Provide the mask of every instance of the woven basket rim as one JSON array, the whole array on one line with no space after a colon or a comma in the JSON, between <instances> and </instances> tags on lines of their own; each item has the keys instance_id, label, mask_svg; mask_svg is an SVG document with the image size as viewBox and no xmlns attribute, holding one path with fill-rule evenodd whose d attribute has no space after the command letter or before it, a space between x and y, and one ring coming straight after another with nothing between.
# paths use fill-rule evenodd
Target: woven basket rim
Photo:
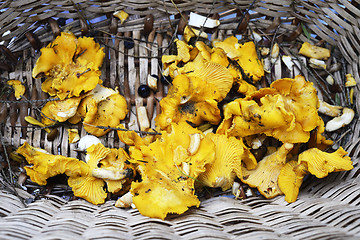
<instances>
[{"instance_id":1,"label":"woven basket rim","mask_svg":"<svg viewBox=\"0 0 360 240\"><path fill-rule=\"evenodd\" d=\"M360 126L357 112L355 121L347 128L351 137L344 138L342 143L353 158L355 168L351 171L332 174L325 179L312 179L305 183L296 202L291 204L286 203L282 196L270 199L254 196L241 201L225 197L214 197L202 202L199 209L192 209L183 215L171 215L164 221L143 217L134 209L124 210L113 207L114 201L109 201L98 207L81 200L67 201L56 195L46 195L32 203L34 196L19 188L15 191L0 176L0 200L3 204L0 209L0 232L6 240L16 237L49 239L53 237L63 238L100 239L105 236L120 239L146 239L150 238L175 239L198 239L202 237L209 239L264 238L277 239L288 238L331 239L360 238L359 214L360 210L359 158L360 154L359 141ZM169 20L166 16L170 13L175 18L170 20L175 30L180 19L177 8L184 13L197 12L206 16L210 13L219 13L222 24L212 36L221 37L229 36L238 25L242 15L236 16L236 12L245 12L253 1L228 0L216 1L198 0L195 7L191 0L175 1L177 7L170 1L117 1L49 1L19 0L17 1L0 1L1 8L7 10L0 12L0 42L4 41L2 54L11 62L11 56L21 59L10 71L1 72L1 78L21 78L40 96L39 82L32 79L30 70L39 54L37 45L43 46L52 40L59 30L64 30L66 26L56 26L57 18L74 18L67 21L67 26L71 26L76 36L91 34L94 27L103 37L108 33L120 38L104 40L109 46L103 45L110 59L104 62L106 84L113 86L124 84L123 76L131 87L144 82L147 74L154 72L159 73L158 58L139 58L121 55L124 49L120 43L125 36L143 40L138 43L140 47L130 51L131 54L148 55L146 40L152 36L155 42L166 48L171 39ZM341 68L333 72L337 82L344 83L344 73L352 73L358 84L360 80L358 73L360 50L357 44L358 40L360 12L356 1L319 1L315 0L301 1L282 0L275 3L267 1L256 1L251 10L245 34L249 35L250 29L272 36L277 36L277 40L285 43L299 28L301 33L296 36L296 42L300 43L306 41L317 43L322 39L325 43L334 47L334 54L342 57L332 59L332 65L341 64ZM43 132L32 134L30 138L23 136L24 130L11 128L12 124L24 124L16 115L22 116L25 112L32 111L28 105L24 111L19 104L12 109L9 104L0 102L0 106L6 106L6 115L0 124L1 137L9 139L11 145L19 146L29 139L36 144L55 152L60 149L63 154L71 155L74 147L64 143L67 135L64 127L60 131L64 134L62 139L58 139L53 142L47 141ZM130 105L145 104L152 115L157 109L149 110L148 105L155 103L154 98L140 101L134 89L125 90L126 98ZM132 17L123 24L111 15L116 10L126 10ZM144 35L144 20L150 13L155 17L152 31ZM112 132L105 140L109 146L122 146ZM354 105L347 104L357 111L359 104L358 97L359 89L354 87ZM91 25L84 25L84 16L90 21ZM122 69L116 66L126 63L127 69ZM305 72L309 78L313 78L310 72ZM308 39L307 33L305 29L312 33ZM336 138L341 138L340 134L336 132ZM290 44L283 44L287 50ZM158 51L150 56L157 56ZM348 99L340 98L345 103ZM100 17L98 21L91 21ZM9 30L9 34L3 35ZM116 61L110 61L115 57ZM4 113L2 108L0 115Z\"/></svg>"}]
</instances>

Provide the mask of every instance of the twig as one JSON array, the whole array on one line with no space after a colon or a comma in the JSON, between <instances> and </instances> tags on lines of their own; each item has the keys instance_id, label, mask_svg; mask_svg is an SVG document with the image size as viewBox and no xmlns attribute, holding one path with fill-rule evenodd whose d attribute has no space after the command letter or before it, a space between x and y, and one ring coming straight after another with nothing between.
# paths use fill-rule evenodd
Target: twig
<instances>
[{"instance_id":1,"label":"twig","mask_svg":"<svg viewBox=\"0 0 360 240\"><path fill-rule=\"evenodd\" d=\"M11 169L10 160L8 155L7 150L5 146L5 142L3 141L3 137L1 133L1 130L0 132L0 142L3 147L4 151L5 160L7 161L8 166L8 170L10 177L11 181L10 182L11 187L13 184L12 180L14 176L14 175Z\"/></svg>"},{"instance_id":2,"label":"twig","mask_svg":"<svg viewBox=\"0 0 360 240\"><path fill-rule=\"evenodd\" d=\"M249 8L246 9L246 11L241 17L237 26L235 30L233 30L233 36L235 36L242 22L245 17L246 13L248 13L252 8L257 0L255 0L250 4ZM237 4L235 1L233 2L236 4Z\"/></svg>"},{"instance_id":3,"label":"twig","mask_svg":"<svg viewBox=\"0 0 360 240\"><path fill-rule=\"evenodd\" d=\"M203 25L202 25L200 29L199 34L196 39L197 42L200 37L202 32L203 32L204 28L205 25L207 20L210 16L210 15L214 8L216 0L213 0L211 9L209 11L207 15Z\"/></svg>"},{"instance_id":4,"label":"twig","mask_svg":"<svg viewBox=\"0 0 360 240\"><path fill-rule=\"evenodd\" d=\"M171 28L173 31L174 33L175 31L175 30L172 25L171 20L169 16L170 15L167 9L165 4L165 0L163 0L164 9L165 9L168 21L169 21L169 24ZM180 12L175 3L171 0L172 3L176 9ZM182 14L181 17L183 18Z\"/></svg>"},{"instance_id":5,"label":"twig","mask_svg":"<svg viewBox=\"0 0 360 240\"><path fill-rule=\"evenodd\" d=\"M109 127L103 126L98 126L83 122L83 124L89 126L101 129L108 130L125 131L133 131L137 133L151 135L162 135L161 133L157 132L151 132L135 130L132 130L120 128Z\"/></svg>"},{"instance_id":6,"label":"twig","mask_svg":"<svg viewBox=\"0 0 360 240\"><path fill-rule=\"evenodd\" d=\"M61 100L58 98L52 98L54 99L50 99L34 100L21 100L17 101L5 100L0 100L0 103L18 104L19 103L30 103L28 102L32 103L41 102L39 103L48 102Z\"/></svg>"}]
</instances>

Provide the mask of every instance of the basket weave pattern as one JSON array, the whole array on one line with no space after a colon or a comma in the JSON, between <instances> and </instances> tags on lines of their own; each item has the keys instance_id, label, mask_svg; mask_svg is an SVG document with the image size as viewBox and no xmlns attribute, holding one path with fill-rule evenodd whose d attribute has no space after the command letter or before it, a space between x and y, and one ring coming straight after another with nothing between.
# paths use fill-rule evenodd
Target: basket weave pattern
<instances>
[{"instance_id":1,"label":"basket weave pattern","mask_svg":"<svg viewBox=\"0 0 360 240\"><path fill-rule=\"evenodd\" d=\"M76 36L97 34L95 39L104 47L106 55L101 71L105 87L119 87L132 110L124 123L130 129L138 129L135 106L146 106L153 127L155 114L161 110L158 101L165 94L167 87L161 86L160 91L144 100L135 91L140 84L146 84L147 74L160 74L160 56L167 49L181 17L170 18L167 16L193 11L207 16L216 13L220 15L221 26L211 35L212 39L228 37L238 26L244 12L252 5L246 30L240 30L246 36L253 30L283 44L284 54L292 55L293 41L317 43L323 41L334 48L334 56L329 61L330 65L342 65L331 72L337 84L343 86L346 73L351 73L359 84L360 50L360 14L359 1L282 0L276 1L242 1L238 0L216 1L205 0L161 1L128 0L98 1L73 0L63 1L36 0L19 0L15 1L0 1L1 11L0 16L0 40L6 48L1 48L1 61L7 64L1 71L1 79L19 79L26 85L25 99L16 104L0 102L0 129L1 145L19 146L26 141L33 146L43 148L52 153L61 154L71 157L80 157L68 140L67 126L59 127L59 136L53 141L48 141L43 130L29 128L23 117L30 115L38 118L38 111L33 107L42 105L29 101L49 98L41 91L41 79L33 79L31 73L41 48L68 26ZM324 179L309 179L303 184L297 201L290 204L284 201L283 196L267 200L260 197L251 197L241 201L223 197L214 197L204 201L198 209L192 209L180 216L170 216L164 221L144 217L136 210L124 210L113 207L115 201L109 201L99 207L82 200L67 201L53 194L46 195L43 199L27 204L20 200L4 180L0 178L0 239L202 239L256 239L333 239L360 238L360 173L358 161L360 154L359 139L360 129L357 116L346 130L329 135L334 139L340 139L339 143L350 153L354 163L354 169L348 172L334 173ZM281 64L275 64L272 73L265 76L268 82L283 77L291 77L300 73L313 82L316 77L298 59L295 71L287 72ZM115 134L111 132L102 138L107 147L124 147ZM118 10L125 10L131 17L122 24L112 14ZM359 88L355 87L353 109L360 109ZM135 48L125 49L123 42L126 37L135 39ZM150 14L155 18L151 29L144 29L144 22ZM66 26L60 27L51 19L64 18L69 19ZM18 188L16 193L25 200L34 196ZM344 94L339 96L343 105L350 106L349 101ZM302 25L312 34L310 38L302 31ZM85 130L79 124L80 136L86 135ZM325 100L327 94L322 93Z\"/></svg>"}]
</instances>

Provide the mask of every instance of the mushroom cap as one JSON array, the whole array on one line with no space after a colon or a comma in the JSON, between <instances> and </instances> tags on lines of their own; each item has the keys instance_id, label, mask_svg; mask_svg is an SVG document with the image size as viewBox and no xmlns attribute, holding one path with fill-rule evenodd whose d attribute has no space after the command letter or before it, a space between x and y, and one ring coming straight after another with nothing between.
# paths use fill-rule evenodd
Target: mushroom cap
<instances>
[{"instance_id":1,"label":"mushroom cap","mask_svg":"<svg viewBox=\"0 0 360 240\"><path fill-rule=\"evenodd\" d=\"M230 59L234 59L240 57L242 54L241 50L239 49L239 45L238 40L236 37L232 36L227 38L223 41L217 41L212 44L215 46L215 47L223 49L227 55Z\"/></svg>"},{"instance_id":2,"label":"mushroom cap","mask_svg":"<svg viewBox=\"0 0 360 240\"><path fill-rule=\"evenodd\" d=\"M123 189L123 184L130 178L134 177L135 170L131 163L126 163L130 158L124 149L108 148L104 147L100 142L98 144L90 146L87 150L86 160L91 172L91 176L96 178L101 179L106 182L108 191L114 193L118 192Z\"/></svg>"},{"instance_id":3,"label":"mushroom cap","mask_svg":"<svg viewBox=\"0 0 360 240\"><path fill-rule=\"evenodd\" d=\"M322 123L317 111L319 104L315 89L312 83L306 82L302 76L297 76L293 79L287 78L277 80L271 84L270 88L263 88L244 98L235 100L227 105L224 110L224 119L216 132L234 136L243 137L255 134L263 133L273 137L283 142L295 143L302 142L308 142L310 136L310 132Z\"/></svg>"},{"instance_id":4,"label":"mushroom cap","mask_svg":"<svg viewBox=\"0 0 360 240\"><path fill-rule=\"evenodd\" d=\"M229 58L235 61L239 65L246 76L251 79L255 82L261 79L264 75L264 68L262 63L259 59L257 55L255 44L252 42L246 42L242 44L239 43L237 37L232 36L227 38L223 41L214 42L214 46L223 49Z\"/></svg>"},{"instance_id":5,"label":"mushroom cap","mask_svg":"<svg viewBox=\"0 0 360 240\"><path fill-rule=\"evenodd\" d=\"M210 187L221 187L223 191L224 191L232 187L234 180L236 176L240 178L242 177L242 163L244 163L248 169L253 169L256 167L257 163L256 159L245 145L241 139L239 140L234 137L229 138L224 135L209 133L206 136L206 138L210 138L215 144L215 161L207 165L206 166L206 171L198 176L198 180L203 184Z\"/></svg>"},{"instance_id":6,"label":"mushroom cap","mask_svg":"<svg viewBox=\"0 0 360 240\"><path fill-rule=\"evenodd\" d=\"M97 103L95 99L90 96L84 99L84 103L82 102L79 107L81 116L84 113L80 110L86 109L83 122L85 130L89 133L98 137L102 136L112 130L110 129L103 129L96 127L99 126L110 127L114 128L118 126L121 120L123 120L128 112L126 99L118 93L116 93Z\"/></svg>"},{"instance_id":7,"label":"mushroom cap","mask_svg":"<svg viewBox=\"0 0 360 240\"><path fill-rule=\"evenodd\" d=\"M95 88L97 84L102 82L99 77L101 73L99 70L105 55L98 43L95 43L93 39L85 37L77 39L73 34L64 32L45 48L41 48L41 56L39 57L33 70L33 77L36 78L43 74L48 78L42 83L42 90L48 93L52 96L56 96L62 99L74 96L79 96L83 92L87 92Z\"/></svg>"},{"instance_id":8,"label":"mushroom cap","mask_svg":"<svg viewBox=\"0 0 360 240\"><path fill-rule=\"evenodd\" d=\"M233 83L234 82L233 77L230 72L227 68L217 63L211 62L205 62L204 64L200 64L193 66L195 67L193 71L188 74L188 76L195 76L205 80L210 84L215 86L220 95L220 98L216 100L220 101L224 98L225 98L228 93L232 87Z\"/></svg>"},{"instance_id":9,"label":"mushroom cap","mask_svg":"<svg viewBox=\"0 0 360 240\"><path fill-rule=\"evenodd\" d=\"M286 162L287 154L293 149L293 144L284 143L277 151L265 157L258 163L257 167L253 170L248 170L245 168L243 168L243 176L241 180L242 181L252 187L256 187L262 195L268 198L272 198L281 194L283 194L278 185L278 178L281 170L284 166Z\"/></svg>"},{"instance_id":10,"label":"mushroom cap","mask_svg":"<svg viewBox=\"0 0 360 240\"><path fill-rule=\"evenodd\" d=\"M285 200L289 203L295 202L297 198L299 191L299 189L303 181L303 179L308 173L307 169L306 164L298 164L296 160L292 160L288 162L287 162L281 170L278 179L278 185L280 189L285 195Z\"/></svg>"},{"instance_id":11,"label":"mushroom cap","mask_svg":"<svg viewBox=\"0 0 360 240\"><path fill-rule=\"evenodd\" d=\"M51 125L55 123L55 122L47 118L53 119L59 122L64 122L73 117L76 113L81 100L81 97L73 97L66 99L47 102L42 109L42 113L49 118L44 117L42 117L42 122L46 125Z\"/></svg>"},{"instance_id":12,"label":"mushroom cap","mask_svg":"<svg viewBox=\"0 0 360 240\"><path fill-rule=\"evenodd\" d=\"M174 42L176 43L177 49L177 55L176 60L180 62L181 61L185 63L189 61L190 59L190 51L192 48L193 47L189 45L184 41L176 39Z\"/></svg>"},{"instance_id":13,"label":"mushroom cap","mask_svg":"<svg viewBox=\"0 0 360 240\"><path fill-rule=\"evenodd\" d=\"M242 69L247 77L251 79L255 82L259 81L264 75L264 68L262 62L259 60L254 42L245 42L244 44L240 44L239 47L239 51L241 51L241 56L240 56L235 59Z\"/></svg>"},{"instance_id":14,"label":"mushroom cap","mask_svg":"<svg viewBox=\"0 0 360 240\"><path fill-rule=\"evenodd\" d=\"M345 171L353 169L351 158L345 155L348 153L341 147L333 153L328 153L316 148L312 148L305 151L300 154L299 153L298 164L306 163L309 172L314 175L318 178L323 178L327 176L332 172Z\"/></svg>"},{"instance_id":15,"label":"mushroom cap","mask_svg":"<svg viewBox=\"0 0 360 240\"><path fill-rule=\"evenodd\" d=\"M26 90L24 85L23 85L21 81L17 80L8 80L7 83L8 85L12 86L15 92L15 96L17 100L21 99L21 96L25 94L25 90Z\"/></svg>"},{"instance_id":16,"label":"mushroom cap","mask_svg":"<svg viewBox=\"0 0 360 240\"><path fill-rule=\"evenodd\" d=\"M82 198L91 203L96 205L98 204L102 204L104 203L107 196L107 194L104 189L105 185L105 182L101 179L96 178L88 175L83 175L85 176L79 176L71 177L68 179L68 183L72 190L75 196Z\"/></svg>"},{"instance_id":17,"label":"mushroom cap","mask_svg":"<svg viewBox=\"0 0 360 240\"><path fill-rule=\"evenodd\" d=\"M156 116L156 125L163 129L167 129L172 122L188 121L197 126L206 121L212 124L216 124L220 122L221 118L216 99L220 99L220 94L215 87L211 85L201 78L193 76L188 77L182 74L174 77L173 84L169 90L168 95L160 101L161 113Z\"/></svg>"},{"instance_id":18,"label":"mushroom cap","mask_svg":"<svg viewBox=\"0 0 360 240\"><path fill-rule=\"evenodd\" d=\"M17 153L25 157L26 161L33 166L26 166L25 169L30 177L32 181L37 183L40 185L46 185L48 178L64 173L68 176L77 176L88 173L88 168L85 163L74 158L69 158L59 155L53 155L42 149L37 148L30 146L26 141L21 147L17 149Z\"/></svg>"},{"instance_id":19,"label":"mushroom cap","mask_svg":"<svg viewBox=\"0 0 360 240\"><path fill-rule=\"evenodd\" d=\"M224 50L220 48L216 48L216 47L212 49L210 61L211 62L217 63L225 67L228 67L230 63Z\"/></svg>"},{"instance_id":20,"label":"mushroom cap","mask_svg":"<svg viewBox=\"0 0 360 240\"><path fill-rule=\"evenodd\" d=\"M155 135L146 135L145 137L141 137L134 131L124 131L118 130L117 133L120 140L121 141L127 145L130 146L134 146L139 147L142 145L147 145L154 141L156 137ZM117 128L126 129L121 123ZM153 130L148 130L151 131Z\"/></svg>"},{"instance_id":21,"label":"mushroom cap","mask_svg":"<svg viewBox=\"0 0 360 240\"><path fill-rule=\"evenodd\" d=\"M194 179L201 173L205 171L205 165L214 161L215 157L214 144L210 139L204 138L202 132L183 122L177 124L171 123L171 133L163 131L161 137L147 146L134 147L130 148L130 155L134 162L138 162L138 169L140 172L142 181L132 183L130 191L133 196L133 202L142 215L164 219L168 213L176 213L180 214L186 211L190 206L199 206L199 201L194 194ZM199 133L200 141L192 141L190 135ZM195 151L188 151L191 149L195 149ZM188 166L185 170L184 165Z\"/></svg>"},{"instance_id":22,"label":"mushroom cap","mask_svg":"<svg viewBox=\"0 0 360 240\"><path fill-rule=\"evenodd\" d=\"M199 50L199 54L201 54L204 59L208 61L210 61L211 57L211 48L208 46L202 41L197 41L195 44L196 48Z\"/></svg>"}]
</instances>

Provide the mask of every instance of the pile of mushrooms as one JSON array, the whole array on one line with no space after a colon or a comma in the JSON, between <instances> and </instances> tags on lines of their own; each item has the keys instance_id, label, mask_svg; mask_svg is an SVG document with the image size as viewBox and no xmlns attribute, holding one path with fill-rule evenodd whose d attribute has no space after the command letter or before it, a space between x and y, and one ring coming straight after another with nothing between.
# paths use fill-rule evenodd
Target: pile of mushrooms
<instances>
[{"instance_id":1,"label":"pile of mushrooms","mask_svg":"<svg viewBox=\"0 0 360 240\"><path fill-rule=\"evenodd\" d=\"M267 88L257 88L256 84L264 75L264 65L258 57L253 41L240 42L234 37L213 41L211 47L200 38L194 42L200 33L195 29L185 27L183 40L176 39L177 54L162 56L164 75L173 79L167 95L160 101L161 111L156 118L156 131L162 134L141 136L133 131L117 131L119 139L129 146L128 151L121 149L110 149L103 146L98 138L89 135L80 139L79 147L86 151L86 158L82 160L55 155L30 146L26 142L16 153L23 155L30 165L25 168L32 181L44 186L47 179L58 174L68 175L68 183L75 195L95 204L102 204L110 192L119 196L115 205L121 207L136 207L142 215L163 219L170 213L182 214L189 208L201 204L195 190L205 187L220 188L225 191L231 188L237 179L255 188L268 199L285 193L285 200L292 203L296 200L304 177L310 173L321 179L332 172L349 170L353 168L351 159L342 148L330 153L323 151L334 143L324 137L325 125L319 114L320 102L313 84L301 76L276 80ZM101 86L99 67L104 55L100 47L89 38L75 38L72 34L64 33L44 49L33 71L34 77L47 76L42 89L58 100L47 103L41 111L49 118L43 118L43 125L53 124L51 119L61 122L77 123L82 120L86 131L95 136L102 136L108 132L96 126L110 126L125 128L119 123L127 114L126 103L118 91ZM79 137L77 132L70 129L72 143ZM265 149L265 155L254 154L260 149ZM236 98L231 98L230 90L236 91ZM155 131L147 127L144 131Z\"/></svg>"}]
</instances>

